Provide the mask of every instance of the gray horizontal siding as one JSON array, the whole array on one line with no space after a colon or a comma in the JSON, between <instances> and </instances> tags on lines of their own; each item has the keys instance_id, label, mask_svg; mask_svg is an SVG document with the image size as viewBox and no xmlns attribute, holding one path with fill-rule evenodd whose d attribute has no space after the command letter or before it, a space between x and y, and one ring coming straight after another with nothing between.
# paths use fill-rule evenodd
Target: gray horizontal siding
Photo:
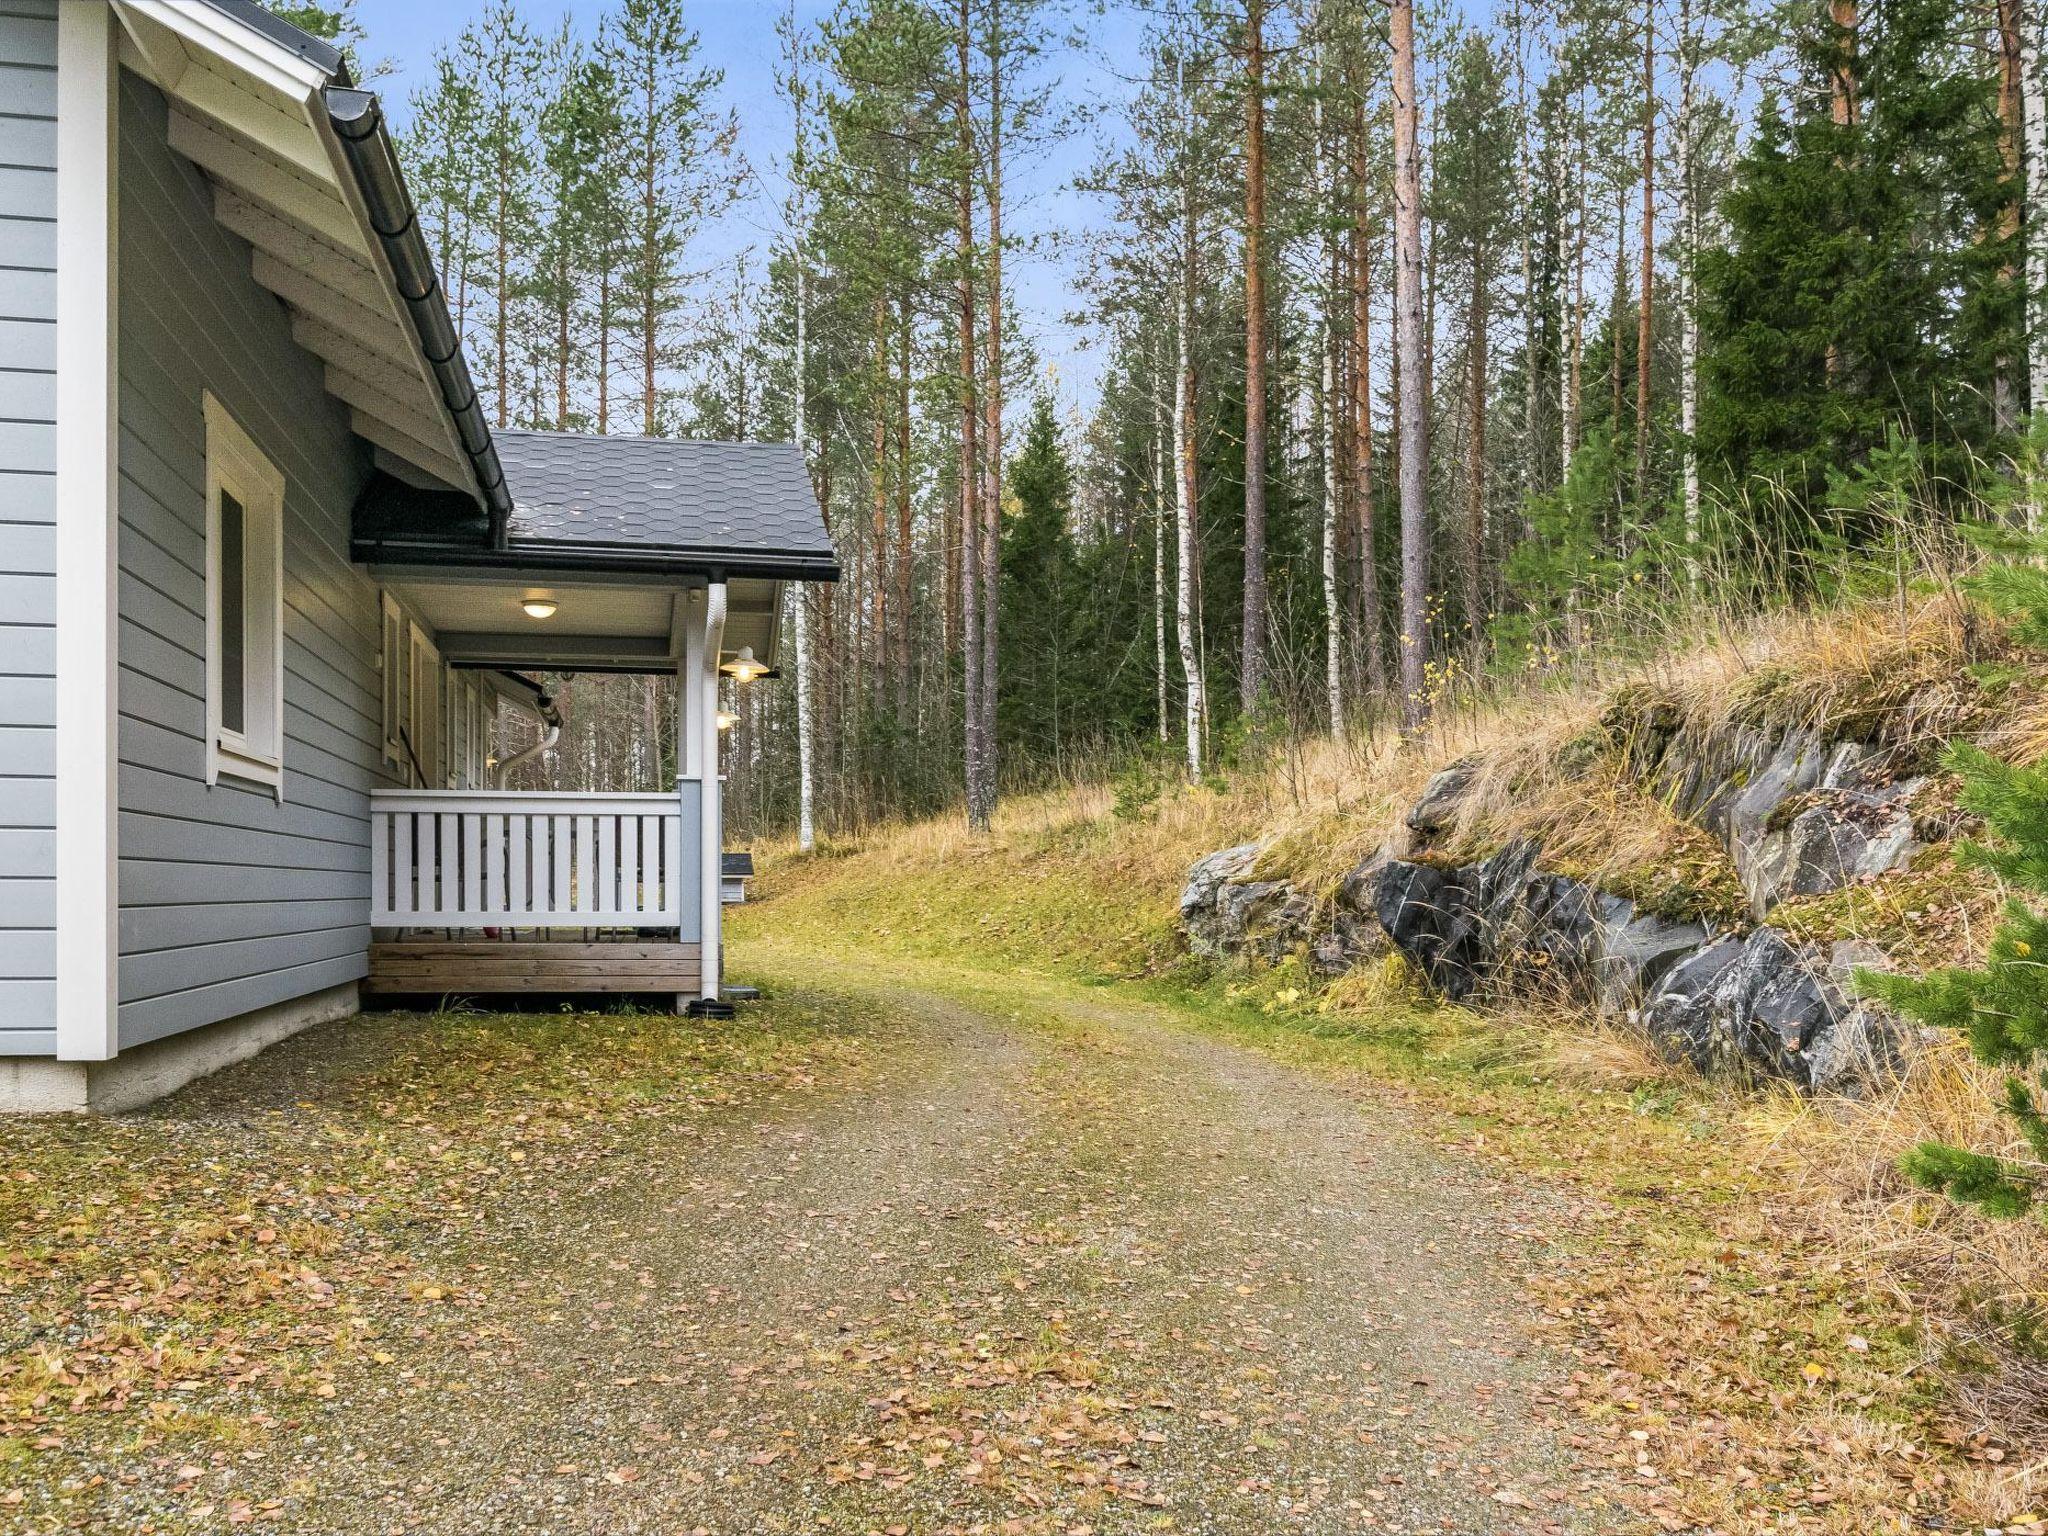
<instances>
[{"instance_id":1,"label":"gray horizontal siding","mask_svg":"<svg viewBox=\"0 0 2048 1536\"><path fill-rule=\"evenodd\" d=\"M54 1050L54 516L56 305L56 0L0 0L0 613L7 616L0 628L0 1054L48 1053Z\"/></svg>"},{"instance_id":2,"label":"gray horizontal siding","mask_svg":"<svg viewBox=\"0 0 2048 1536\"><path fill-rule=\"evenodd\" d=\"M323 392L319 365L292 342L284 309L250 278L248 248L215 225L204 178L166 148L164 100L147 84L124 76L121 110L120 471L120 1041L124 1048L362 977L368 938L368 790L381 784L377 593L347 561L348 511L366 470L341 410ZM206 786L203 391L215 393L285 474L285 796L229 780Z\"/></svg>"}]
</instances>

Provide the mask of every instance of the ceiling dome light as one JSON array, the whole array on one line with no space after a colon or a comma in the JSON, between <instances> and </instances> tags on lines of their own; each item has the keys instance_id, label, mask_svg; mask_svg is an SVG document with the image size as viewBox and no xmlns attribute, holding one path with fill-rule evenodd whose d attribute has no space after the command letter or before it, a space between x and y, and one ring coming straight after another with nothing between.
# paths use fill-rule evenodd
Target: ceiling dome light
<instances>
[{"instance_id":1,"label":"ceiling dome light","mask_svg":"<svg viewBox=\"0 0 2048 1536\"><path fill-rule=\"evenodd\" d=\"M770 669L764 664L757 660L750 646L743 646L734 658L722 664L720 670L740 683L749 683L767 674Z\"/></svg>"},{"instance_id":2,"label":"ceiling dome light","mask_svg":"<svg viewBox=\"0 0 2048 1536\"><path fill-rule=\"evenodd\" d=\"M545 593L532 593L522 599L521 606L526 615L537 620L543 620L554 616L558 610L558 602L553 596Z\"/></svg>"}]
</instances>

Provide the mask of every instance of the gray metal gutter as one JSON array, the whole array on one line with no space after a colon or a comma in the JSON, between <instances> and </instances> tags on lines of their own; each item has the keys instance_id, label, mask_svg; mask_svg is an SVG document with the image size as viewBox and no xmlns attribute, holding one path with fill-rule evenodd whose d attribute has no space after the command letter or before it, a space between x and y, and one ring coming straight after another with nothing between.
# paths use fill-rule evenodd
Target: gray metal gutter
<instances>
[{"instance_id":1,"label":"gray metal gutter","mask_svg":"<svg viewBox=\"0 0 2048 1536\"><path fill-rule=\"evenodd\" d=\"M366 206L402 300L485 503L492 548L503 549L513 503L484 414L428 250L376 94L345 86L325 87L324 105Z\"/></svg>"},{"instance_id":2,"label":"gray metal gutter","mask_svg":"<svg viewBox=\"0 0 2048 1536\"><path fill-rule=\"evenodd\" d=\"M843 575L837 557L808 551L738 550L728 547L669 545L610 545L585 542L523 540L490 548L409 538L356 537L351 543L351 561L377 567L459 568L473 571L586 572L670 578L695 576L715 580L742 578L802 582L837 582Z\"/></svg>"}]
</instances>

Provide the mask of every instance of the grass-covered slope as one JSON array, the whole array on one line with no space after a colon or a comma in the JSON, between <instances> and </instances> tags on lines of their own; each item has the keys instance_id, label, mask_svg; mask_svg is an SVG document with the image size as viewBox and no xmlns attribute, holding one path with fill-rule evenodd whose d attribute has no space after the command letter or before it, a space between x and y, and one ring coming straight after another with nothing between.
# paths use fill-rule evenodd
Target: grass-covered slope
<instances>
[{"instance_id":1,"label":"grass-covered slope","mask_svg":"<svg viewBox=\"0 0 2048 1536\"><path fill-rule=\"evenodd\" d=\"M1391 837L1433 771L1460 756L1480 765L1446 845L1473 853L1522 835L1542 839L1547 863L1643 902L1737 926L1747 921L1741 886L1720 842L1679 817L1630 765L1642 731L1802 728L1885 746L1912 772L1933 771L1942 743L1963 735L2022 761L2048 754L2048 659L2025 653L2003 629L1944 588L1899 601L1737 628L1606 677L1542 679L1440 718L1426 741L1309 742L1196 789L1121 782L1008 801L990 838L973 838L953 819L885 829L807 857L769 850L758 896L736 919L736 963L775 976L831 958L1012 997L1022 1009L1077 983L1130 985L1174 1003L1193 1027L1224 1029L1297 1059L1399 1085L1437 1107L1449 1138L1581 1192L1594 1215L1563 1247L1549 1306L1597 1365L1586 1411L1597 1433L1625 1422L1688 1470L1678 1512L1713 1529L1909 1530L1933 1510L2011 1528L2045 1498L2041 1453L2048 1440L2048 1359L2038 1342L2048 1262L2038 1223L1993 1224L1913 1189L1896 1171L1897 1156L1924 1138L1984 1147L2010 1138L1991 1106L1995 1086L1954 1041L1933 1043L1894 1092L1857 1104L1741 1094L1670 1068L1618 1025L1551 1003L1480 1015L1429 1003L1392 961L1319 986L1299 967L1217 968L1187 958L1174 927L1186 867L1214 848L1260 840L1261 869L1321 892ZM1913 968L1966 954L1981 943L2001 893L1956 869L1940 837L1960 831L1952 786L1937 776L1914 802L1935 842L1905 869L1848 889L1784 902L1770 920L1800 939L1870 938Z\"/></svg>"}]
</instances>

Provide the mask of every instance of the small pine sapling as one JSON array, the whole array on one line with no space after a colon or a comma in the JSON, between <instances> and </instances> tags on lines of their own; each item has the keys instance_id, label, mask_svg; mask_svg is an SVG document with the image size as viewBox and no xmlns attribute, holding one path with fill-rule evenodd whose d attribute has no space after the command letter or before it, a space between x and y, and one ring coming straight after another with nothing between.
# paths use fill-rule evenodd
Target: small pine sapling
<instances>
[{"instance_id":1,"label":"small pine sapling","mask_svg":"<svg viewBox=\"0 0 2048 1536\"><path fill-rule=\"evenodd\" d=\"M1912 1018L1966 1035L1976 1059L2007 1072L2001 1108L2018 1129L2032 1158L2017 1160L1935 1143L1921 1144L1901 1164L1916 1182L1998 1217L2016 1217L2042 1204L2042 1180L2048 1173L2048 1125L2038 1095L2048 1088L2048 917L2031 902L2048 899L2048 771L2001 762L1974 745L1955 743L1945 761L1963 780L1962 805L1985 821L1991 838L1959 849L1960 861L1993 873L2014 890L1981 966L1942 968L1920 978L1864 973L1864 984ZM2019 637L2033 644L2048 643L2048 569L2029 563L1999 563L1966 584L1975 596L2014 622ZM2038 544L2020 534L2011 553L2038 552Z\"/></svg>"}]
</instances>

